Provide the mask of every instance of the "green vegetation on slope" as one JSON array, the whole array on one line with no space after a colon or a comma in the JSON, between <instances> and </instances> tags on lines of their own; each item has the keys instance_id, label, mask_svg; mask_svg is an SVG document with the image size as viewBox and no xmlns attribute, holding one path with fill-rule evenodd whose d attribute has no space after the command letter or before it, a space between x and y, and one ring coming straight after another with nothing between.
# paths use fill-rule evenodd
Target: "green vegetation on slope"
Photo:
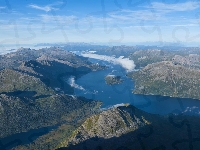
<instances>
[{"instance_id":1,"label":"green vegetation on slope","mask_svg":"<svg viewBox=\"0 0 200 150\"><path fill-rule=\"evenodd\" d=\"M22 48L14 52L4 55L0 57L0 114L0 138L2 138L16 134L16 133L27 132L32 129L36 129L53 126L58 126L66 123L73 124L78 121L83 119L87 116L89 116L99 110L100 102L86 99L82 97L70 96L65 93L73 94L73 88L68 84L67 79L71 76L80 77L88 72L105 68L97 64L93 64L86 59L56 47L52 47L38 50L34 50ZM73 126L69 125L69 130L73 130Z\"/></svg>"},{"instance_id":2,"label":"green vegetation on slope","mask_svg":"<svg viewBox=\"0 0 200 150\"><path fill-rule=\"evenodd\" d=\"M189 98L200 99L200 92L199 94L200 86L200 72L199 70L191 69L178 65L176 65L169 61L164 61L162 62L154 63L146 66L146 67L139 71L133 73L131 76L135 82L134 93L137 94L144 94L170 96L174 97Z\"/></svg>"},{"instance_id":3,"label":"green vegetation on slope","mask_svg":"<svg viewBox=\"0 0 200 150\"><path fill-rule=\"evenodd\" d=\"M156 115L150 114L142 111L132 106L120 106L120 107L107 110L99 114L93 116L89 118L76 130L72 134L72 135L62 142L59 149L62 150L76 150L85 149L89 150L100 149L106 150L115 149L135 149L139 150L148 149L186 149L190 149L189 140L193 139L193 148L198 149L200 148L199 143L198 145L200 132L199 125L200 121L199 117L181 116L170 115L163 117ZM91 126L88 129L88 124Z\"/></svg>"},{"instance_id":4,"label":"green vegetation on slope","mask_svg":"<svg viewBox=\"0 0 200 150\"><path fill-rule=\"evenodd\" d=\"M27 74L22 73L18 71L16 71L9 69L3 69L5 70L0 71L0 93L5 92L25 91L33 91L37 93L37 95L49 95L54 94L54 91L50 88L45 85L40 79L33 76L31 76Z\"/></svg>"},{"instance_id":5,"label":"green vegetation on slope","mask_svg":"<svg viewBox=\"0 0 200 150\"><path fill-rule=\"evenodd\" d=\"M144 113L138 109L134 110L135 109L131 106L123 106L125 107L120 107L101 112L100 114L97 114L90 117L77 129L74 131L70 137L62 142L59 146L62 147L78 144L93 137L103 138L107 139L115 136L118 137L129 132L136 130L141 127L145 126L148 123L145 123L144 119L146 116L144 117Z\"/></svg>"},{"instance_id":6,"label":"green vegetation on slope","mask_svg":"<svg viewBox=\"0 0 200 150\"><path fill-rule=\"evenodd\" d=\"M0 138L5 137L16 133L25 132L31 129L36 129L48 126L56 125L62 123L66 121L71 122L78 120L76 119L81 119L81 117L96 111L99 105L99 101L92 101L80 98L74 98L70 96L64 95L54 95L43 98L39 98L34 101L32 99L15 97L13 96L8 96L4 94L1 94L0 97L1 110L0 117L1 120L0 125ZM76 112L74 117L70 116L72 112Z\"/></svg>"}]
</instances>

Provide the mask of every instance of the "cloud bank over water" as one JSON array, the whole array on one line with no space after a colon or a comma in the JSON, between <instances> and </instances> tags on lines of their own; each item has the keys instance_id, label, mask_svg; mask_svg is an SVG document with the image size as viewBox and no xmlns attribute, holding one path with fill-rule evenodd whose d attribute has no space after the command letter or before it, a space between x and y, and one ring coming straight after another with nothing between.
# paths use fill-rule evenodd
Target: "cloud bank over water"
<instances>
[{"instance_id":1,"label":"cloud bank over water","mask_svg":"<svg viewBox=\"0 0 200 150\"><path fill-rule=\"evenodd\" d=\"M68 81L68 82L70 86L75 88L78 89L85 91L85 89L81 86L75 83L75 78L73 76L69 78Z\"/></svg>"},{"instance_id":2,"label":"cloud bank over water","mask_svg":"<svg viewBox=\"0 0 200 150\"><path fill-rule=\"evenodd\" d=\"M135 67L134 61L127 58L123 58L123 56L121 56L118 58L116 58L112 56L101 55L90 53L83 53L81 54L83 57L87 57L100 60L106 61L111 63L120 65L128 71L132 71L136 68Z\"/></svg>"}]
</instances>

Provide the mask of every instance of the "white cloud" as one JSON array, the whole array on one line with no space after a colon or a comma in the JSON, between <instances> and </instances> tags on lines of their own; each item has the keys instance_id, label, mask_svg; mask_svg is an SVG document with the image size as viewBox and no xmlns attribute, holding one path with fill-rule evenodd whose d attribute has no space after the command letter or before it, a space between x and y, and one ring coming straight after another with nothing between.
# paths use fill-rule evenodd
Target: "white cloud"
<instances>
[{"instance_id":1,"label":"white cloud","mask_svg":"<svg viewBox=\"0 0 200 150\"><path fill-rule=\"evenodd\" d=\"M61 23L66 24L64 25L70 24L77 20L77 17L72 15L68 16L64 16L58 15L55 16L51 15L44 14L40 15L40 16L43 22L50 22L59 21L59 23Z\"/></svg>"},{"instance_id":2,"label":"white cloud","mask_svg":"<svg viewBox=\"0 0 200 150\"><path fill-rule=\"evenodd\" d=\"M151 11L152 10L127 10L123 9L125 10L117 11L109 13L109 17L113 19L114 21L118 20L125 21L131 23L137 22L143 20L149 21L152 20L154 21L160 19L158 20L163 20L164 18L160 13Z\"/></svg>"},{"instance_id":3,"label":"white cloud","mask_svg":"<svg viewBox=\"0 0 200 150\"><path fill-rule=\"evenodd\" d=\"M191 2L178 3L174 4L170 4L158 2L152 2L150 6L145 6L143 7L147 9L130 10L128 9L123 9L119 11L115 11L108 13L108 15L111 19L119 21L119 20L129 22L134 22L144 20L148 21L163 20L169 21L169 18L164 15L171 12L186 11L191 11L200 8L200 2L190 1ZM187 17L186 19L188 19Z\"/></svg>"},{"instance_id":4,"label":"white cloud","mask_svg":"<svg viewBox=\"0 0 200 150\"><path fill-rule=\"evenodd\" d=\"M0 9L5 9L7 7L0 6Z\"/></svg>"},{"instance_id":5,"label":"white cloud","mask_svg":"<svg viewBox=\"0 0 200 150\"><path fill-rule=\"evenodd\" d=\"M196 24L175 24L177 25L172 25L170 26L181 27L198 27L200 25Z\"/></svg>"},{"instance_id":6,"label":"white cloud","mask_svg":"<svg viewBox=\"0 0 200 150\"><path fill-rule=\"evenodd\" d=\"M44 6L40 6L35 4L30 4L29 7L36 9L46 11L44 12L48 12L54 10L58 10L60 9L56 7L59 6L65 3L63 2L58 2L60 1L56 2L55 3Z\"/></svg>"},{"instance_id":7,"label":"white cloud","mask_svg":"<svg viewBox=\"0 0 200 150\"><path fill-rule=\"evenodd\" d=\"M200 3L198 2L193 1L189 1L189 2L180 3L170 4L158 2L152 2L150 7L148 8L152 8L156 10L154 11L165 11L169 12L174 11L189 11L194 10L200 7Z\"/></svg>"},{"instance_id":8,"label":"white cloud","mask_svg":"<svg viewBox=\"0 0 200 150\"><path fill-rule=\"evenodd\" d=\"M44 14L39 15L39 17L35 17L37 21L37 22L41 22L45 23L46 26L53 25L53 23L58 23L63 26L68 27L68 26L73 27L73 29L75 24L83 30L91 27L93 29L101 28L105 27L105 22L108 28L113 28L114 24L122 28L129 26L133 26L140 28L146 28L150 26L151 27L168 25L171 21L170 25L182 24L181 20L182 21L186 21L187 19L187 22L183 22L183 26L187 26L185 24L192 24L190 21L191 18L185 17L187 18L180 18L177 23L177 16L173 17L174 16L167 16L166 14L171 12L174 11L181 11L192 10L196 9L200 6L198 2L192 2L178 3L174 4L170 4L158 2L152 2L150 6L147 6L142 9L134 10L127 9L123 9L118 11L113 11L108 13L106 19L102 16L97 16L93 15L82 17L71 15L70 16L64 15L54 15L56 16ZM53 3L55 4L50 4L43 7L37 5L31 4L30 7L48 12L49 11L57 9L57 6L59 6L63 3Z\"/></svg>"},{"instance_id":9,"label":"white cloud","mask_svg":"<svg viewBox=\"0 0 200 150\"><path fill-rule=\"evenodd\" d=\"M48 12L53 10L57 10L59 9L49 6L50 5L45 6L41 7L43 6L34 5L36 4L32 4L28 6L35 9L46 11L44 12Z\"/></svg>"},{"instance_id":10,"label":"white cloud","mask_svg":"<svg viewBox=\"0 0 200 150\"><path fill-rule=\"evenodd\" d=\"M128 71L133 71L135 69L135 65L133 60L129 60L128 58L119 57L119 58L112 57L104 55L93 54L89 53L84 53L80 54L84 57L87 57L100 60L106 61L111 63L120 65Z\"/></svg>"},{"instance_id":11,"label":"white cloud","mask_svg":"<svg viewBox=\"0 0 200 150\"><path fill-rule=\"evenodd\" d=\"M69 78L68 81L68 82L70 86L75 88L78 89L85 91L85 89L81 86L75 83L75 78L73 76Z\"/></svg>"},{"instance_id":12,"label":"white cloud","mask_svg":"<svg viewBox=\"0 0 200 150\"><path fill-rule=\"evenodd\" d=\"M198 24L196 23L191 22L191 16L185 16L181 18L179 17L178 21L177 19L177 15L167 15L170 13L174 13L179 12L183 13L188 11L192 11L197 9L200 8L200 2L193 1L189 1L189 2L169 4L167 3L157 2L153 2L149 5L144 6L136 10L126 9L122 9L118 11L109 12L107 15L106 22L109 24L117 24L123 27L126 26L134 26L139 24L140 28L146 27L146 25L155 27L156 26L169 26L178 24L178 25L183 23L183 26L187 26L186 24ZM190 25L188 26L193 26L194 25ZM145 24L140 24L143 23Z\"/></svg>"},{"instance_id":13,"label":"white cloud","mask_svg":"<svg viewBox=\"0 0 200 150\"><path fill-rule=\"evenodd\" d=\"M108 43L114 39L121 39L122 42L136 42L140 41L142 42L152 40L160 40L159 34L163 37L163 40L170 41L172 40L172 34L174 27L187 27L190 31L190 35L197 34L199 23L198 16L192 15L194 16L189 15L181 11L188 11L193 10L199 8L199 3L194 1L189 2L171 4L155 2L152 2L151 5L141 6L136 9L123 9L115 11L111 11L107 13L106 17L100 14L93 13L86 15L84 14L80 16L79 13L72 13L75 15L68 15L62 14L58 12L57 15L51 15L44 13L53 10L59 10L63 3L58 3L60 2L41 6L43 5L32 4L27 7L37 9L43 11L29 15L33 17L28 17L23 14L18 15L16 24L17 29L19 32L20 37L25 37L31 33L35 32L37 42L43 40L47 41L49 40L53 41L62 39L66 41L68 35L68 40L90 42L90 41L97 42L104 42ZM4 39L12 35L15 39L15 36L11 30L13 31L13 26L9 25L7 18L3 18L4 20L0 19L0 28L5 36L0 39ZM8 18L12 15L5 10L0 6L1 13L5 13ZM53 36L46 36L47 32ZM10 35L7 33L10 29ZM54 36L58 37L57 39L53 38ZM182 12L176 14L177 11ZM157 28L161 30L153 30ZM64 31L66 36L63 35ZM172 12L173 14L167 14ZM147 31L152 31L151 33ZM181 36L180 38L185 38Z\"/></svg>"}]
</instances>

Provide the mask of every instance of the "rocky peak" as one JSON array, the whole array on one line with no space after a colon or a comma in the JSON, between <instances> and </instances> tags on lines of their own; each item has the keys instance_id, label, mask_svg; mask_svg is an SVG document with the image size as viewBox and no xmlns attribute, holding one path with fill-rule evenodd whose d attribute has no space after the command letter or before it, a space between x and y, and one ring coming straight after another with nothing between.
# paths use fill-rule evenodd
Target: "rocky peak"
<instances>
[{"instance_id":1,"label":"rocky peak","mask_svg":"<svg viewBox=\"0 0 200 150\"><path fill-rule=\"evenodd\" d=\"M74 145L94 137L102 138L106 139L114 137L118 137L129 132L139 129L139 128L151 123L147 120L144 112L139 110L133 106L128 105L124 105L124 106L115 107L104 111L99 114L94 115L88 118L78 129L74 131L70 138L66 141L63 142L63 146L66 146L72 144Z\"/></svg>"}]
</instances>

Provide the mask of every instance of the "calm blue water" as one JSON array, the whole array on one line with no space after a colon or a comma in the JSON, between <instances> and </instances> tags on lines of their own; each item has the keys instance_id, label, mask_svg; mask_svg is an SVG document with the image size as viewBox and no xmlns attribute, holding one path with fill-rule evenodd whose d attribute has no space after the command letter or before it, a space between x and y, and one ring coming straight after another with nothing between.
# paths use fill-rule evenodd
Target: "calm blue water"
<instances>
[{"instance_id":1,"label":"calm blue water","mask_svg":"<svg viewBox=\"0 0 200 150\"><path fill-rule=\"evenodd\" d=\"M75 89L75 95L82 96L83 96L90 99L101 100L103 103L103 108L106 108L116 104L125 103L129 103L147 112L151 113L165 115L163 114L173 113L177 113L175 114L181 113L185 111L188 114L194 114L199 115L200 109L200 100L177 98L166 97L160 96L154 96L136 95L132 93L132 91L134 87L134 83L130 78L126 77L126 71L121 66L117 65L115 65L100 61L92 59L89 60L93 62L110 66L109 67L109 68L105 70L94 72L88 74L83 76L75 81L78 85L82 86L85 90ZM108 75L109 74L120 75L124 81L122 84L114 85L111 86L106 84L104 79L106 75Z\"/></svg>"}]
</instances>

